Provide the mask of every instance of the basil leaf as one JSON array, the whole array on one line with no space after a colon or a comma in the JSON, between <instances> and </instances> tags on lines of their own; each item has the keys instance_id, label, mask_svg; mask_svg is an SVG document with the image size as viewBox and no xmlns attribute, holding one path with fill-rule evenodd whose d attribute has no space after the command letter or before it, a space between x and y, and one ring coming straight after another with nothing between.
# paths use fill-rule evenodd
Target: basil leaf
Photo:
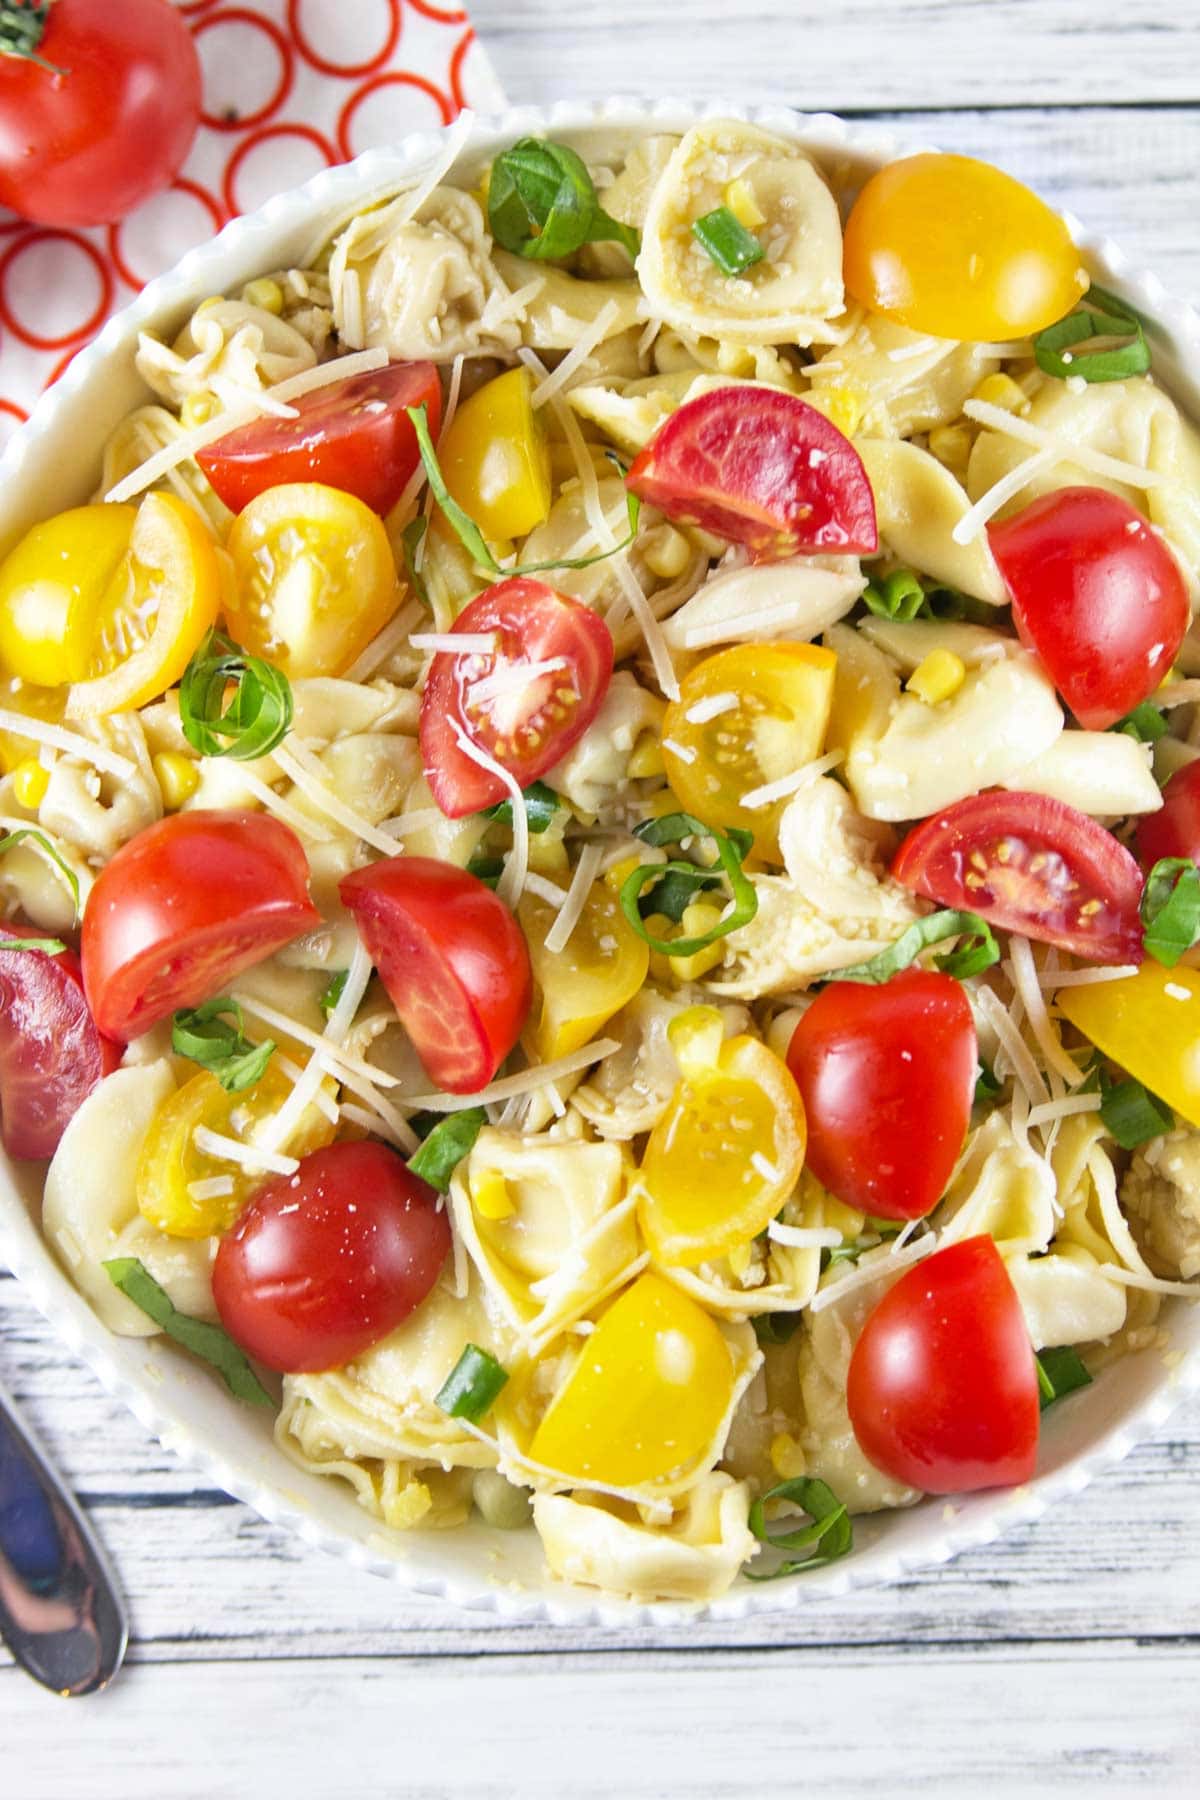
<instances>
[{"instance_id":1,"label":"basil leaf","mask_svg":"<svg viewBox=\"0 0 1200 1800\"><path fill-rule=\"evenodd\" d=\"M1100 1084L1102 1096L1100 1118L1105 1127L1121 1147L1132 1150L1141 1144L1174 1128L1175 1120L1172 1110L1140 1083L1131 1079L1116 1083L1109 1082L1101 1070Z\"/></svg>"},{"instance_id":2,"label":"basil leaf","mask_svg":"<svg viewBox=\"0 0 1200 1800\"><path fill-rule=\"evenodd\" d=\"M28 937L10 936L6 934L0 934L0 951L40 951L48 955L56 955L68 949L66 943L59 939L46 937Z\"/></svg>"},{"instance_id":3,"label":"basil leaf","mask_svg":"<svg viewBox=\"0 0 1200 1800\"><path fill-rule=\"evenodd\" d=\"M484 1107L474 1107L447 1116L434 1126L408 1162L409 1169L443 1195L448 1192L452 1175L459 1162L468 1154L488 1118Z\"/></svg>"},{"instance_id":4,"label":"basil leaf","mask_svg":"<svg viewBox=\"0 0 1200 1800\"><path fill-rule=\"evenodd\" d=\"M991 1103L1003 1092L1004 1083L998 1079L991 1068L981 1061L974 1091L974 1099L976 1104Z\"/></svg>"},{"instance_id":5,"label":"basil leaf","mask_svg":"<svg viewBox=\"0 0 1200 1800\"><path fill-rule=\"evenodd\" d=\"M27 838L36 840L64 876L73 900L76 922L81 917L80 888L77 876L45 834L33 827L22 827L0 837L0 854Z\"/></svg>"},{"instance_id":6,"label":"basil leaf","mask_svg":"<svg viewBox=\"0 0 1200 1800\"><path fill-rule=\"evenodd\" d=\"M489 1409L509 1379L507 1372L491 1354L469 1342L435 1398L435 1404L450 1417L461 1418L477 1423Z\"/></svg>"},{"instance_id":7,"label":"basil leaf","mask_svg":"<svg viewBox=\"0 0 1200 1800\"><path fill-rule=\"evenodd\" d=\"M751 1321L759 1345L781 1345L790 1341L801 1323L800 1312L780 1312L754 1315Z\"/></svg>"},{"instance_id":8,"label":"basil leaf","mask_svg":"<svg viewBox=\"0 0 1200 1800\"><path fill-rule=\"evenodd\" d=\"M182 1347L211 1365L221 1376L230 1392L238 1399L274 1408L276 1403L259 1380L244 1353L221 1326L178 1312L166 1293L137 1258L116 1258L104 1262L103 1267L114 1285L169 1336Z\"/></svg>"},{"instance_id":9,"label":"basil leaf","mask_svg":"<svg viewBox=\"0 0 1200 1800\"><path fill-rule=\"evenodd\" d=\"M424 607L432 613L433 608L425 581L416 564L416 557L427 530L429 520L423 515L417 515L407 523L401 534L401 547L406 579L411 591Z\"/></svg>"},{"instance_id":10,"label":"basil leaf","mask_svg":"<svg viewBox=\"0 0 1200 1800\"><path fill-rule=\"evenodd\" d=\"M972 940L956 951L937 959L938 968L962 981L994 965L1000 958L999 946L988 924L976 913L960 910L943 910L922 918L907 928L893 944L866 962L839 971L829 979L881 984L912 964L925 949L948 938L960 936Z\"/></svg>"},{"instance_id":11,"label":"basil leaf","mask_svg":"<svg viewBox=\"0 0 1200 1800\"><path fill-rule=\"evenodd\" d=\"M536 781L521 791L529 831L536 835L544 834L553 822L555 814L562 802L559 795L542 781ZM480 816L495 822L511 826L513 822L513 801L510 797L484 810Z\"/></svg>"},{"instance_id":12,"label":"basil leaf","mask_svg":"<svg viewBox=\"0 0 1200 1800\"><path fill-rule=\"evenodd\" d=\"M698 894L720 886L720 878L688 865L673 863L665 866L671 870L649 893L643 893L639 901L639 912L644 919L657 913L679 923L687 907ZM686 867L691 871L686 874L681 871Z\"/></svg>"},{"instance_id":13,"label":"basil leaf","mask_svg":"<svg viewBox=\"0 0 1200 1800\"><path fill-rule=\"evenodd\" d=\"M1090 1385L1093 1378L1076 1349L1070 1345L1045 1349L1035 1354L1040 1395L1040 1410L1045 1411L1049 1406L1069 1393Z\"/></svg>"},{"instance_id":14,"label":"basil leaf","mask_svg":"<svg viewBox=\"0 0 1200 1800\"><path fill-rule=\"evenodd\" d=\"M731 911L702 936L665 939L654 937L646 928L643 915L643 891L651 886L655 890L645 898L651 913L657 910L656 897L659 887L669 881L692 881L696 875L709 876L714 872L699 869L690 862L670 861L665 864L643 864L631 871L622 884L618 900L626 920L654 952L675 957L691 956L752 920L758 911L758 897L753 883L743 872L742 863L753 843L753 834L734 828L727 834L708 827L691 814L680 812L636 826L635 835L654 847L696 836L710 839L716 847L719 862L735 903Z\"/></svg>"},{"instance_id":15,"label":"basil leaf","mask_svg":"<svg viewBox=\"0 0 1200 1800\"><path fill-rule=\"evenodd\" d=\"M578 154L564 145L531 137L522 139L492 162L488 185L488 223L494 239L505 249L530 259L555 260L571 255L585 243L612 240L621 243L631 256L636 256L639 246L638 232L608 216L600 206L590 174Z\"/></svg>"},{"instance_id":16,"label":"basil leaf","mask_svg":"<svg viewBox=\"0 0 1200 1800\"><path fill-rule=\"evenodd\" d=\"M1075 310L1035 335L1033 342L1035 361L1043 372L1062 380L1077 376L1090 383L1108 382L1148 372L1152 364L1140 316L1122 300L1094 284ZM1101 350L1074 349L1096 339L1120 339L1115 346Z\"/></svg>"},{"instance_id":17,"label":"basil leaf","mask_svg":"<svg viewBox=\"0 0 1200 1800\"><path fill-rule=\"evenodd\" d=\"M1168 724L1162 712L1147 700L1142 703L1129 714L1107 729L1127 735L1142 743L1154 743L1168 732Z\"/></svg>"},{"instance_id":18,"label":"basil leaf","mask_svg":"<svg viewBox=\"0 0 1200 1800\"><path fill-rule=\"evenodd\" d=\"M1139 909L1144 928L1144 950L1165 966L1173 967L1200 936L1200 869L1188 858L1160 858L1152 867L1145 881Z\"/></svg>"},{"instance_id":19,"label":"basil leaf","mask_svg":"<svg viewBox=\"0 0 1200 1800\"><path fill-rule=\"evenodd\" d=\"M722 205L693 221L690 232L721 272L730 277L739 276L764 258L765 252L758 238L746 229L727 206Z\"/></svg>"},{"instance_id":20,"label":"basil leaf","mask_svg":"<svg viewBox=\"0 0 1200 1800\"><path fill-rule=\"evenodd\" d=\"M845 1506L825 1483L819 1479L802 1477L785 1481L768 1490L751 1505L748 1522L750 1531L760 1542L779 1550L804 1550L812 1553L798 1560L786 1560L769 1573L757 1574L748 1566L743 1573L751 1580L770 1580L806 1570L826 1566L849 1552L853 1546L853 1527ZM792 1530L770 1531L765 1518L765 1503L777 1499L791 1501L810 1517L810 1525Z\"/></svg>"},{"instance_id":21,"label":"basil leaf","mask_svg":"<svg viewBox=\"0 0 1200 1800\"><path fill-rule=\"evenodd\" d=\"M503 873L505 859L501 857L478 853L471 857L466 866L466 873L473 875L494 891Z\"/></svg>"},{"instance_id":22,"label":"basil leaf","mask_svg":"<svg viewBox=\"0 0 1200 1800\"><path fill-rule=\"evenodd\" d=\"M684 841L690 837L717 837L716 833L693 815L679 811L660 817L644 821L634 828L634 835L647 844L657 848ZM753 846L754 834L744 828L730 827L725 834L740 861L744 861Z\"/></svg>"},{"instance_id":23,"label":"basil leaf","mask_svg":"<svg viewBox=\"0 0 1200 1800\"><path fill-rule=\"evenodd\" d=\"M187 742L203 756L228 756L235 760L253 760L267 754L281 742L291 727L294 707L290 684L281 671L265 661L246 653L224 634L211 630L192 656L181 680L179 693L180 723ZM230 683L235 690L226 704Z\"/></svg>"},{"instance_id":24,"label":"basil leaf","mask_svg":"<svg viewBox=\"0 0 1200 1800\"><path fill-rule=\"evenodd\" d=\"M320 1007L327 1017L332 1015L345 988L349 973L349 968L335 972L320 997Z\"/></svg>"},{"instance_id":25,"label":"basil leaf","mask_svg":"<svg viewBox=\"0 0 1200 1800\"><path fill-rule=\"evenodd\" d=\"M175 1053L188 1058L213 1074L226 1092L235 1093L253 1086L264 1074L276 1046L270 1038L254 1045L244 1034L244 1020L240 1004L228 997L217 997L195 1008L177 1010L172 1019L172 1047ZM231 1025L225 1015L231 1015L235 1022Z\"/></svg>"}]
</instances>

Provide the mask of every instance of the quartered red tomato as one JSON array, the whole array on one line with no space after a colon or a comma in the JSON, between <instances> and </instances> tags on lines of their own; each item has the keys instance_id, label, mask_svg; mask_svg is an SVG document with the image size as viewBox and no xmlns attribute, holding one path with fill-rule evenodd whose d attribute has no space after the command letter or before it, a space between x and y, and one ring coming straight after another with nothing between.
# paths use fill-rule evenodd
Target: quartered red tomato
<instances>
[{"instance_id":1,"label":"quartered red tomato","mask_svg":"<svg viewBox=\"0 0 1200 1800\"><path fill-rule=\"evenodd\" d=\"M101 1079L119 1064L122 1047L101 1036L84 997L79 959L69 949L52 955L44 951L5 949L6 941L43 937L39 930L0 926L0 1137L8 1154L15 1159L42 1159L52 1156L70 1119Z\"/></svg>"},{"instance_id":2,"label":"quartered red tomato","mask_svg":"<svg viewBox=\"0 0 1200 1800\"><path fill-rule=\"evenodd\" d=\"M744 546L758 559L781 558L804 552L874 553L878 544L874 498L863 464L852 444L816 409L781 389L720 388L679 406L632 463L626 480L631 490L674 520L692 524Z\"/></svg>"},{"instance_id":3,"label":"quartered red tomato","mask_svg":"<svg viewBox=\"0 0 1200 1800\"><path fill-rule=\"evenodd\" d=\"M303 1157L295 1175L275 1178L259 1189L219 1248L213 1270L213 1296L225 1330L257 1361L282 1372L327 1371L344 1365L390 1334L422 1303L435 1283L452 1244L448 1216L435 1189L411 1173L397 1153L377 1142L338 1142Z\"/></svg>"},{"instance_id":4,"label":"quartered red tomato","mask_svg":"<svg viewBox=\"0 0 1200 1800\"><path fill-rule=\"evenodd\" d=\"M1034 1474L1039 1436L1039 1390L1034 1354L1018 1296L991 1237L977 1236L939 1251L905 1272L870 1313L850 1360L847 1387L848 1412L859 1444L870 1460L894 1479L931 1493L956 1493L1023 1482Z\"/></svg>"},{"instance_id":5,"label":"quartered red tomato","mask_svg":"<svg viewBox=\"0 0 1200 1800\"><path fill-rule=\"evenodd\" d=\"M125 1043L175 1011L222 992L238 973L321 922L307 892L308 866L301 844L288 827L263 813L196 810L167 816L124 845L101 872L89 895L82 927L82 964L85 992L101 1032Z\"/></svg>"},{"instance_id":6,"label":"quartered red tomato","mask_svg":"<svg viewBox=\"0 0 1200 1800\"><path fill-rule=\"evenodd\" d=\"M966 1137L977 1072L977 1034L962 984L947 975L909 968L881 985L833 980L799 1019L786 1059L803 1098L808 1125L808 1167L837 1199L861 1211L889 1219L919 1219L931 1211L943 1194Z\"/></svg>"},{"instance_id":7,"label":"quartered red tomato","mask_svg":"<svg viewBox=\"0 0 1200 1800\"><path fill-rule=\"evenodd\" d=\"M524 938L509 909L484 883L451 863L407 855L387 859L351 872L340 884L340 894L432 1082L450 1093L473 1093L486 1086L519 1037L530 1008L532 993L530 962Z\"/></svg>"},{"instance_id":8,"label":"quartered red tomato","mask_svg":"<svg viewBox=\"0 0 1200 1800\"><path fill-rule=\"evenodd\" d=\"M1138 914L1143 880L1137 863L1120 842L1094 820L1061 801L1023 792L992 792L966 798L919 824L902 843L892 865L893 876L908 888L946 907L974 910L994 925L1059 947L1090 961L1119 964L1140 961L1142 932Z\"/></svg>"},{"instance_id":9,"label":"quartered red tomato","mask_svg":"<svg viewBox=\"0 0 1200 1800\"><path fill-rule=\"evenodd\" d=\"M437 368L430 362L397 363L311 391L295 400L295 418L263 416L227 434L197 453L197 461L223 503L237 513L267 488L283 484L316 482L351 493L382 516L397 502L420 461L415 432L404 408L426 405L430 432L436 440L443 402Z\"/></svg>"},{"instance_id":10,"label":"quartered red tomato","mask_svg":"<svg viewBox=\"0 0 1200 1800\"><path fill-rule=\"evenodd\" d=\"M1067 705L1086 729L1103 730L1147 699L1168 672L1192 617L1187 588L1177 561L1143 516L1121 497L1096 487L1078 486L1044 495L1008 519L989 525L989 541L1012 599L1014 620L1022 640L1038 654Z\"/></svg>"},{"instance_id":11,"label":"quartered red tomato","mask_svg":"<svg viewBox=\"0 0 1200 1800\"><path fill-rule=\"evenodd\" d=\"M585 606L537 580L520 576L498 583L468 604L452 626L455 636L492 638L494 647L473 649L459 656L440 651L432 660L421 702L419 735L425 775L437 804L449 818L462 817L506 798L509 790L498 777L472 759L460 745L463 737L508 771L525 788L565 756L596 717L610 682L614 655L612 637L604 621Z\"/></svg>"},{"instance_id":12,"label":"quartered red tomato","mask_svg":"<svg viewBox=\"0 0 1200 1800\"><path fill-rule=\"evenodd\" d=\"M1176 771L1162 788L1163 805L1159 811L1144 816L1139 822L1135 841L1138 857L1147 873L1160 858L1183 858L1200 863L1200 759Z\"/></svg>"}]
</instances>

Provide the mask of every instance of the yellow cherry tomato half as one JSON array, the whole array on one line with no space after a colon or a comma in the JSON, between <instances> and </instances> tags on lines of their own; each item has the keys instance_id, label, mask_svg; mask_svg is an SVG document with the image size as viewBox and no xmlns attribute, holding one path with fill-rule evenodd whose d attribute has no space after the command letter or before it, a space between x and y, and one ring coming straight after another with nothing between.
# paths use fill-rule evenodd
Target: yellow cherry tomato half
<instances>
[{"instance_id":1,"label":"yellow cherry tomato half","mask_svg":"<svg viewBox=\"0 0 1200 1800\"><path fill-rule=\"evenodd\" d=\"M208 529L191 507L173 495L150 493L142 500L134 520L127 551L104 589L92 621L87 656L87 677L71 687L66 710L68 718L87 718L136 709L163 695L182 676L189 660L217 619L221 596L221 570L217 551Z\"/></svg>"},{"instance_id":2,"label":"yellow cherry tomato half","mask_svg":"<svg viewBox=\"0 0 1200 1800\"><path fill-rule=\"evenodd\" d=\"M789 796L747 806L745 796L796 772L820 754L825 738L833 695L836 656L823 647L796 642L743 645L717 653L695 666L682 681L679 700L668 705L662 728L662 749L669 785L683 808L714 827L741 827L753 833L757 855L778 856L778 825ZM717 700L726 702L718 712L712 709Z\"/></svg>"},{"instance_id":3,"label":"yellow cherry tomato half","mask_svg":"<svg viewBox=\"0 0 1200 1800\"><path fill-rule=\"evenodd\" d=\"M757 1039L743 1035L724 1042L721 1015L711 1008L696 1006L677 1016L668 1031L684 1076L650 1135L639 1176L639 1216L643 1234L657 1263L691 1268L749 1243L778 1212L800 1178L806 1145L806 1121L800 1091L784 1063Z\"/></svg>"},{"instance_id":4,"label":"yellow cherry tomato half","mask_svg":"<svg viewBox=\"0 0 1200 1800\"><path fill-rule=\"evenodd\" d=\"M0 709L46 723L61 724L66 704L67 687L36 687L15 676L9 677L0 676ZM40 743L17 732L0 732L0 773L9 774L20 764L39 755Z\"/></svg>"},{"instance_id":5,"label":"yellow cherry tomato half","mask_svg":"<svg viewBox=\"0 0 1200 1800\"><path fill-rule=\"evenodd\" d=\"M550 459L545 437L532 405L532 384L529 372L521 366L492 379L459 405L439 444L439 458L450 495L475 521L485 538L493 541L521 538L547 519L551 503Z\"/></svg>"},{"instance_id":6,"label":"yellow cherry tomato half","mask_svg":"<svg viewBox=\"0 0 1200 1800\"><path fill-rule=\"evenodd\" d=\"M241 1093L227 1093L212 1073L202 1070L172 1094L157 1109L141 1148L137 1173L138 1209L150 1224L173 1237L202 1238L231 1228L254 1191L271 1177L269 1171L254 1173L235 1162L222 1160L197 1147L194 1136L197 1128L250 1142L255 1125L279 1110L292 1086L279 1070L269 1067L261 1080ZM306 1108L284 1150L298 1157L334 1141L336 1126L315 1103ZM328 1077L324 1085L331 1096L335 1089Z\"/></svg>"},{"instance_id":7,"label":"yellow cherry tomato half","mask_svg":"<svg viewBox=\"0 0 1200 1800\"><path fill-rule=\"evenodd\" d=\"M246 649L278 666L290 678L341 675L393 615L401 598L395 563L382 520L360 500L347 492L316 482L275 485L251 500L234 522L227 545L234 564L234 591L226 600L226 618L232 636Z\"/></svg>"},{"instance_id":8,"label":"yellow cherry tomato half","mask_svg":"<svg viewBox=\"0 0 1200 1800\"><path fill-rule=\"evenodd\" d=\"M1059 989L1056 999L1057 1009L1108 1057L1190 1123L1200 1128L1200 972L1187 967L1168 968L1149 960L1132 976L1104 983Z\"/></svg>"},{"instance_id":9,"label":"yellow cherry tomato half","mask_svg":"<svg viewBox=\"0 0 1200 1800\"><path fill-rule=\"evenodd\" d=\"M659 1276L644 1273L609 1306L584 1344L580 1358L543 1418L530 1446L530 1459L576 1479L627 1488L664 1480L710 1454L732 1399L735 1375L730 1351L713 1319L687 1296Z\"/></svg>"},{"instance_id":10,"label":"yellow cherry tomato half","mask_svg":"<svg viewBox=\"0 0 1200 1800\"><path fill-rule=\"evenodd\" d=\"M7 673L24 682L47 688L84 679L88 674L94 624L104 593L126 556L137 513L134 506L97 504L71 509L31 528L0 566L0 658Z\"/></svg>"},{"instance_id":11,"label":"yellow cherry tomato half","mask_svg":"<svg viewBox=\"0 0 1200 1800\"><path fill-rule=\"evenodd\" d=\"M540 1062L552 1061L582 1046L641 989L649 969L649 946L635 934L622 913L617 896L603 881L594 884L567 944L558 953L546 949L546 938L558 915L554 906L527 893L518 905L518 919L528 943L536 996L527 1035Z\"/></svg>"},{"instance_id":12,"label":"yellow cherry tomato half","mask_svg":"<svg viewBox=\"0 0 1200 1800\"><path fill-rule=\"evenodd\" d=\"M1008 340L1037 332L1069 312L1088 285L1088 277L1063 220L1022 183L989 164L957 154L923 153L888 164L868 180L851 210L844 237L844 282L852 298L916 331L963 340Z\"/></svg>"}]
</instances>

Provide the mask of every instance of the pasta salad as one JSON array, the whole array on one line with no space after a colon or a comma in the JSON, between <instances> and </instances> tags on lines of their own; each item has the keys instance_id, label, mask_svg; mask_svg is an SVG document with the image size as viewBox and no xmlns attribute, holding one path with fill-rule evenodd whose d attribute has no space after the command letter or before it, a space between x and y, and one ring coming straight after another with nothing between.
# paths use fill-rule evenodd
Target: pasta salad
<instances>
[{"instance_id":1,"label":"pasta salad","mask_svg":"<svg viewBox=\"0 0 1200 1800\"><path fill-rule=\"evenodd\" d=\"M0 563L0 1110L7 1154L46 1164L43 1229L72 1279L114 1333L170 1336L246 1404L273 1408L277 1444L304 1471L345 1483L387 1528L533 1528L556 1577L643 1599L712 1599L737 1580L799 1575L852 1551L855 1516L1032 1477L1043 1414L1125 1352L1163 1347L1161 1296L1200 1292L1200 649L1190 627L1200 575L1200 438L1153 373L1154 324L1093 282L1062 222L1013 178L969 158L922 153L858 180L749 123L709 119L682 134L520 140L482 168L464 162L457 132L423 180L329 226L300 261L204 301L174 335L142 334L136 364L150 395L108 438L93 500L35 525Z\"/></svg>"}]
</instances>

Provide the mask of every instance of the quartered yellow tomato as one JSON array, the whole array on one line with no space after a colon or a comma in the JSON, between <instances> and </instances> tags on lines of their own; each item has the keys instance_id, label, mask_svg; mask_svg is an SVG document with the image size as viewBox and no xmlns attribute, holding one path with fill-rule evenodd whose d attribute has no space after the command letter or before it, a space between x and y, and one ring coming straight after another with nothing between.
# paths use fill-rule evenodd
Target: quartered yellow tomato
<instances>
[{"instance_id":1,"label":"quartered yellow tomato","mask_svg":"<svg viewBox=\"0 0 1200 1800\"><path fill-rule=\"evenodd\" d=\"M1134 975L1114 981L1059 989L1056 998L1058 1010L1107 1056L1194 1126L1200 1127L1200 972L1187 967L1168 968L1149 960Z\"/></svg>"},{"instance_id":2,"label":"quartered yellow tomato","mask_svg":"<svg viewBox=\"0 0 1200 1800\"><path fill-rule=\"evenodd\" d=\"M577 1364L551 1404L534 1437L529 1453L532 1460L575 1478L628 1488L660 1480L694 1463L710 1450L732 1400L735 1373L730 1352L714 1320L687 1296L656 1274L643 1274L611 1304L587 1339Z\"/></svg>"},{"instance_id":3,"label":"quartered yellow tomato","mask_svg":"<svg viewBox=\"0 0 1200 1800\"><path fill-rule=\"evenodd\" d=\"M31 528L0 566L0 657L8 673L36 686L49 687L83 679L88 673L94 624L103 596L126 555L137 511L134 506L97 504L71 509Z\"/></svg>"},{"instance_id":4,"label":"quartered yellow tomato","mask_svg":"<svg viewBox=\"0 0 1200 1800\"><path fill-rule=\"evenodd\" d=\"M788 797L753 806L744 805L744 796L795 772L821 753L832 703L836 656L824 647L795 643L741 645L704 659L682 680L680 699L668 706L663 724L662 745L668 781L680 804L707 824L726 829L733 825L753 832L758 855L778 855L778 824Z\"/></svg>"},{"instance_id":5,"label":"quartered yellow tomato","mask_svg":"<svg viewBox=\"0 0 1200 1800\"><path fill-rule=\"evenodd\" d=\"M625 921L616 895L605 882L595 883L565 948L556 953L546 949L545 939L557 916L554 906L527 893L518 906L518 917L528 944L536 992L528 1034L539 1061L552 1061L582 1046L641 989L648 973L649 949Z\"/></svg>"},{"instance_id":6,"label":"quartered yellow tomato","mask_svg":"<svg viewBox=\"0 0 1200 1800\"><path fill-rule=\"evenodd\" d=\"M523 537L548 517L551 501L550 460L545 437L532 405L532 382L528 371L522 367L508 371L485 384L460 405L439 443L439 458L451 496L477 523L485 538L494 541Z\"/></svg>"},{"instance_id":7,"label":"quartered yellow tomato","mask_svg":"<svg viewBox=\"0 0 1200 1800\"><path fill-rule=\"evenodd\" d=\"M254 1191L269 1177L268 1172L252 1173L235 1162L222 1160L197 1147L193 1137L198 1126L226 1137L250 1140L255 1124L277 1112L292 1088L286 1076L270 1066L260 1081L240 1093L227 1093L212 1073L202 1070L163 1102L154 1116L140 1153L137 1177L138 1206L143 1216L158 1229L176 1237L201 1238L229 1229ZM332 1142L337 1126L314 1104L307 1108L283 1151L298 1157Z\"/></svg>"},{"instance_id":8,"label":"quartered yellow tomato","mask_svg":"<svg viewBox=\"0 0 1200 1800\"><path fill-rule=\"evenodd\" d=\"M914 330L938 336L977 341L1006 340L1035 333L1069 312L1088 285L1088 277L1062 219L1022 183L987 163L959 155L924 153L890 163L869 179L851 210L844 237L844 276L852 298Z\"/></svg>"},{"instance_id":9,"label":"quartered yellow tomato","mask_svg":"<svg viewBox=\"0 0 1200 1800\"><path fill-rule=\"evenodd\" d=\"M250 501L234 522L227 545L234 562L235 591L225 604L230 633L242 646L278 666L289 677L337 676L344 672L392 616L401 598L395 564L382 520L354 495L319 483L295 483L271 487Z\"/></svg>"},{"instance_id":10,"label":"quartered yellow tomato","mask_svg":"<svg viewBox=\"0 0 1200 1800\"><path fill-rule=\"evenodd\" d=\"M764 1229L794 1189L802 1170L806 1141L805 1113L799 1091L785 1064L757 1039L745 1035L724 1042L722 1017L714 1008L694 1007L675 1017L668 1033L684 1076L648 1140L640 1174L639 1219L653 1257L663 1265L692 1267L745 1245Z\"/></svg>"}]
</instances>

